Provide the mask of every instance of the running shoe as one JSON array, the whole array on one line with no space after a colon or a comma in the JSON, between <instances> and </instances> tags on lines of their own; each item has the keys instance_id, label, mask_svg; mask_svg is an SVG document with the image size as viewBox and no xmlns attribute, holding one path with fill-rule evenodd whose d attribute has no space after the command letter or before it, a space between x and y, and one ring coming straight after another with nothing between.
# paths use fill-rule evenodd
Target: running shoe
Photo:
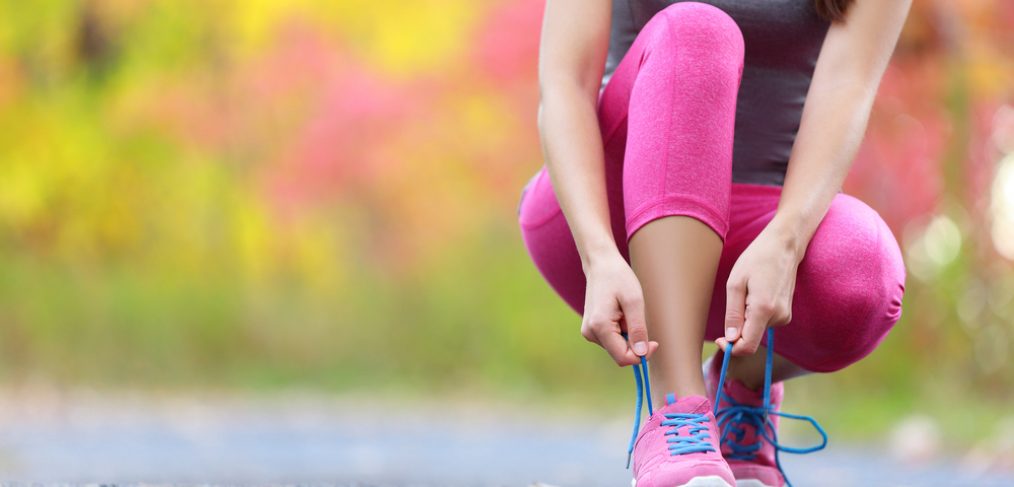
<instances>
[{"instance_id":1,"label":"running shoe","mask_svg":"<svg viewBox=\"0 0 1014 487\"><path fill-rule=\"evenodd\" d=\"M642 358L640 364L633 367L637 389L634 429L628 448L628 468L633 457L633 487L735 487L735 479L719 448L716 422L711 401L705 397L697 395L677 399L674 393L666 394L665 406L653 412L646 359ZM647 396L650 417L639 434L643 394Z\"/></svg>"},{"instance_id":2,"label":"running shoe","mask_svg":"<svg viewBox=\"0 0 1014 487\"><path fill-rule=\"evenodd\" d=\"M827 443L827 436L823 429L812 417L780 412L784 391L783 382L771 383L771 368L773 357L773 329L769 328L764 387L759 390L750 389L738 380L725 377L732 345L728 345L725 351L719 350L704 366L705 383L708 395L714 406L714 414L720 431L719 438L721 450L735 477L737 487L792 487L779 463L778 451L793 453L810 453L824 448ZM780 417L803 420L811 423L822 438L822 443L806 448L797 448L780 445L777 439L777 430Z\"/></svg>"}]
</instances>

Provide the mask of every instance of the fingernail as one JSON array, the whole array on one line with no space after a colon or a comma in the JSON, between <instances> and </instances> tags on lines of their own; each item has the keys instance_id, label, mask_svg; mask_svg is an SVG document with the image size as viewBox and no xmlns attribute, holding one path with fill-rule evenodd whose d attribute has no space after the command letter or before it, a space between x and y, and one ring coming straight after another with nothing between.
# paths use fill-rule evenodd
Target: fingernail
<instances>
[{"instance_id":1,"label":"fingernail","mask_svg":"<svg viewBox=\"0 0 1014 487\"><path fill-rule=\"evenodd\" d=\"M727 340L735 340L737 331L737 329L733 327L730 327L726 328L725 336Z\"/></svg>"},{"instance_id":2,"label":"fingernail","mask_svg":"<svg viewBox=\"0 0 1014 487\"><path fill-rule=\"evenodd\" d=\"M647 353L647 343L642 341L641 342L637 342L633 345L633 349L636 354L642 356Z\"/></svg>"}]
</instances>

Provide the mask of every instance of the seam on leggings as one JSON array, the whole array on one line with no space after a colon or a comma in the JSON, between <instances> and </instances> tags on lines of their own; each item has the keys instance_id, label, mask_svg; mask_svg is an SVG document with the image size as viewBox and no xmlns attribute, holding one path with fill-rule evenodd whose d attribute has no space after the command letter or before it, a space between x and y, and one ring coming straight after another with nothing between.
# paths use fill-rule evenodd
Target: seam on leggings
<instances>
[{"instance_id":1,"label":"seam on leggings","mask_svg":"<svg viewBox=\"0 0 1014 487\"><path fill-rule=\"evenodd\" d=\"M602 141L603 151L606 148L616 135L620 128L627 122L629 115L630 101L629 103L629 96L627 102L627 107L624 111L619 119L606 133L603 137ZM624 144L624 154L626 150L626 141Z\"/></svg>"},{"instance_id":2,"label":"seam on leggings","mask_svg":"<svg viewBox=\"0 0 1014 487\"><path fill-rule=\"evenodd\" d=\"M519 220L519 225L524 228L528 230L532 230L544 226L559 216L563 215L562 209L558 207L558 208L549 215L534 222L529 222L527 223ZM569 223L568 226L569 229Z\"/></svg>"},{"instance_id":3,"label":"seam on leggings","mask_svg":"<svg viewBox=\"0 0 1014 487\"><path fill-rule=\"evenodd\" d=\"M554 219L563 214L562 209L558 202L553 210L547 215L533 221L525 222L521 217L520 211L526 199L531 196L535 184L540 177L550 178L548 170L544 171L541 170L532 178L526 186L526 190L523 192L519 206L518 222L521 227L527 230L535 229L544 226Z\"/></svg>"},{"instance_id":4,"label":"seam on leggings","mask_svg":"<svg viewBox=\"0 0 1014 487\"><path fill-rule=\"evenodd\" d=\"M665 197L665 190L668 183L669 175L669 167L671 155L668 148L671 146L672 127L674 117L673 113L674 109L669 109L667 128L665 133L666 137L665 159L659 192L661 197ZM664 19L665 30L668 38L675 37L668 15ZM670 103L675 103L676 82L673 79L670 85ZM679 44L676 42L677 56L679 56Z\"/></svg>"},{"instance_id":5,"label":"seam on leggings","mask_svg":"<svg viewBox=\"0 0 1014 487\"><path fill-rule=\"evenodd\" d=\"M718 211L714 209L710 202L696 198L683 194L674 194L667 197L651 201L635 211L631 215L627 220L629 222L639 218L649 211L661 206L677 201L689 202L693 204L725 227L724 232L728 232L728 223L725 217L720 215ZM726 239L726 235L720 235L724 243ZM693 215L687 215L680 213L680 215L695 217Z\"/></svg>"},{"instance_id":6,"label":"seam on leggings","mask_svg":"<svg viewBox=\"0 0 1014 487\"><path fill-rule=\"evenodd\" d=\"M606 101L607 91L615 91L615 88L610 89L614 84L615 75L619 68L620 63L618 63L613 74L604 86L600 89L596 105L596 116L599 121L600 131L603 127L602 122L602 112ZM629 105L630 95L628 92L627 101L627 108L623 110L618 121L606 129L602 135L603 147L609 142L622 125L626 122L629 112ZM633 81L631 84L631 94L632 90Z\"/></svg>"},{"instance_id":7,"label":"seam on leggings","mask_svg":"<svg viewBox=\"0 0 1014 487\"><path fill-rule=\"evenodd\" d=\"M627 109L618 122L614 124L614 126L609 129L603 139L603 147L605 147L612 139L616 134L621 126L627 121L629 110L629 98L628 100L628 105Z\"/></svg>"},{"instance_id":8,"label":"seam on leggings","mask_svg":"<svg viewBox=\"0 0 1014 487\"><path fill-rule=\"evenodd\" d=\"M633 92L633 86L637 80L637 75L640 74L640 69L643 63L645 52L642 50L638 64L638 69L633 81L631 83L630 93L627 98L627 108L624 112L618 123L608 131L606 140L611 139L614 134L628 117L630 104L630 96ZM626 57L626 52L618 61L605 86L601 88L599 95L598 105L601 105L605 92L612 83L612 81L615 77L616 73L619 69L620 65ZM632 4L627 3L629 18L633 20L635 17Z\"/></svg>"}]
</instances>

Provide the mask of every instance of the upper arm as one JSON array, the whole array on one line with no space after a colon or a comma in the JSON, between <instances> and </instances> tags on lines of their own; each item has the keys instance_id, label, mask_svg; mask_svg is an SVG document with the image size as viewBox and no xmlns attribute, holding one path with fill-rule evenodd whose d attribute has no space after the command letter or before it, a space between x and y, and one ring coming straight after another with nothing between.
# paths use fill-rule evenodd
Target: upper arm
<instances>
[{"instance_id":1,"label":"upper arm","mask_svg":"<svg viewBox=\"0 0 1014 487\"><path fill-rule=\"evenodd\" d=\"M543 19L539 51L538 72L540 92L543 96L549 91L565 85L574 85L594 98L600 88L608 47L612 0L547 0Z\"/></svg>"},{"instance_id":2,"label":"upper arm","mask_svg":"<svg viewBox=\"0 0 1014 487\"><path fill-rule=\"evenodd\" d=\"M874 93L893 52L911 5L911 0L857 0L848 11L843 22L835 22L830 26L817 61L813 82L820 88L831 88L849 85Z\"/></svg>"}]
</instances>

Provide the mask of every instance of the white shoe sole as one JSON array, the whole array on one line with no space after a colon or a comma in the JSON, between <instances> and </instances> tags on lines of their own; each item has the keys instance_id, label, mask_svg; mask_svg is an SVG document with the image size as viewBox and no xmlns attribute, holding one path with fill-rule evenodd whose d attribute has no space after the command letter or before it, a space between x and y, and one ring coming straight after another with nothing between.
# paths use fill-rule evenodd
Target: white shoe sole
<instances>
[{"instance_id":1,"label":"white shoe sole","mask_svg":"<svg viewBox=\"0 0 1014 487\"><path fill-rule=\"evenodd\" d=\"M773 486L765 484L758 480L754 479L747 479L745 480L737 480L736 487L779 487L777 486Z\"/></svg>"},{"instance_id":2,"label":"white shoe sole","mask_svg":"<svg viewBox=\"0 0 1014 487\"><path fill-rule=\"evenodd\" d=\"M704 476L700 477L695 477L690 482L674 487L735 487L730 485L723 479L717 476ZM636 479L632 479L631 484L632 487L636 487Z\"/></svg>"}]
</instances>

